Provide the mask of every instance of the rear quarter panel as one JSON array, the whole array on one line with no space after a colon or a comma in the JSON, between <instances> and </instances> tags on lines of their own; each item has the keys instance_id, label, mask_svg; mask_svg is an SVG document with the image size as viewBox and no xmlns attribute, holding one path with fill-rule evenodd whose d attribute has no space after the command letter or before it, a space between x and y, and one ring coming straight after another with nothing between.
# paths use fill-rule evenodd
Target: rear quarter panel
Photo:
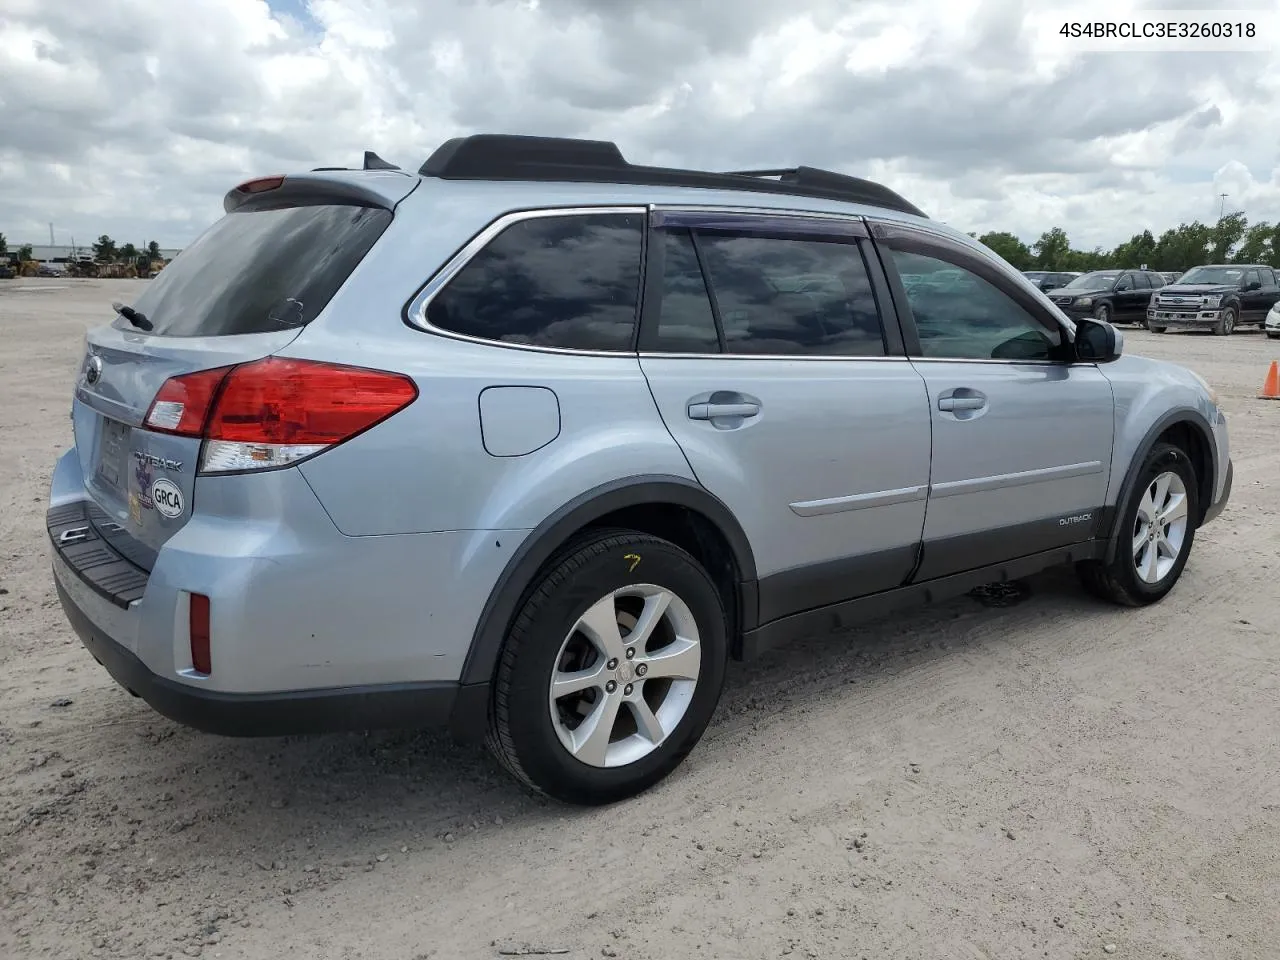
<instances>
[{"instance_id":1,"label":"rear quarter panel","mask_svg":"<svg viewBox=\"0 0 1280 960\"><path fill-rule=\"evenodd\" d=\"M414 378L420 393L414 404L360 436L301 465L301 471L341 532L349 536L436 532L532 529L571 499L601 484L646 473L693 479L688 463L662 423L636 356L558 353L456 339L411 328L404 319L405 307L426 281L489 222L510 209L533 207L527 189L495 192L427 179L399 205L394 222L324 312L281 355L354 364L404 373ZM487 451L481 429L481 392L496 386L542 387L554 392L561 422L555 438L523 456L495 456ZM546 410L529 411L528 429L541 430ZM520 422L507 422L502 432L509 438L524 429Z\"/></svg>"}]
</instances>

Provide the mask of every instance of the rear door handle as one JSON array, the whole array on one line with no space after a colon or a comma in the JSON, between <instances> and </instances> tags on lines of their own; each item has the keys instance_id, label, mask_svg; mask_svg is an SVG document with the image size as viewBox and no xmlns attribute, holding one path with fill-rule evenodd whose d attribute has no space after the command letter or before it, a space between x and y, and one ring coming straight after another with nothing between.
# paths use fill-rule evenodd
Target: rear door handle
<instances>
[{"instance_id":1,"label":"rear door handle","mask_svg":"<svg viewBox=\"0 0 1280 960\"><path fill-rule=\"evenodd\" d=\"M975 410L983 408L987 402L985 396L969 396L955 397L939 397L938 404L938 410L949 412Z\"/></svg>"},{"instance_id":2,"label":"rear door handle","mask_svg":"<svg viewBox=\"0 0 1280 960\"><path fill-rule=\"evenodd\" d=\"M705 402L689 404L688 415L691 420L708 420L724 417L736 417L741 418L757 416L760 410L759 404L750 402L728 403L716 403Z\"/></svg>"}]
</instances>

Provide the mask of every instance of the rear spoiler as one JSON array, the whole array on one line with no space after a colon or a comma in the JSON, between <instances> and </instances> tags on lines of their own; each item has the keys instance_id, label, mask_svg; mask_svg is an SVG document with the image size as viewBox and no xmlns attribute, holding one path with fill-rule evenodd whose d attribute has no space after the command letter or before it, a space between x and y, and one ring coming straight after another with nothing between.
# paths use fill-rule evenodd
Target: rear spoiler
<instances>
[{"instance_id":1,"label":"rear spoiler","mask_svg":"<svg viewBox=\"0 0 1280 960\"><path fill-rule=\"evenodd\" d=\"M223 206L226 213L247 209L264 210L302 206L335 204L393 209L420 181L401 172L388 170L368 171L319 171L287 176L279 175L254 178L237 185L224 196Z\"/></svg>"}]
</instances>

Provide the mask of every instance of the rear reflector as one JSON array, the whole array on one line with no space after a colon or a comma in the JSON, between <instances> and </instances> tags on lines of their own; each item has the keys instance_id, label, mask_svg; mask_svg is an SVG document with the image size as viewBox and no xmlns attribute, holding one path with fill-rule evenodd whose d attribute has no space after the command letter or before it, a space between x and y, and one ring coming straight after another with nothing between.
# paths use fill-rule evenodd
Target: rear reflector
<instances>
[{"instance_id":1,"label":"rear reflector","mask_svg":"<svg viewBox=\"0 0 1280 960\"><path fill-rule=\"evenodd\" d=\"M210 614L210 602L208 596L192 593L189 597L189 633L192 664L195 671L207 675L211 675Z\"/></svg>"},{"instance_id":2,"label":"rear reflector","mask_svg":"<svg viewBox=\"0 0 1280 960\"><path fill-rule=\"evenodd\" d=\"M146 417L146 425L157 430L205 439L200 468L203 473L270 469L295 463L358 435L412 403L418 395L415 383L406 376L376 370L304 360L271 357L241 366L215 369L173 378L163 385Z\"/></svg>"}]
</instances>

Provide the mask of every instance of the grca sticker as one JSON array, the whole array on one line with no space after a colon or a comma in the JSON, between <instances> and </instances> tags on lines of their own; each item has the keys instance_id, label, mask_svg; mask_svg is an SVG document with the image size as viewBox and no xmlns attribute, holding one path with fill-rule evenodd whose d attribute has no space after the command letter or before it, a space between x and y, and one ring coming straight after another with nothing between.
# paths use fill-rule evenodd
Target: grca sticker
<instances>
[{"instance_id":1,"label":"grca sticker","mask_svg":"<svg viewBox=\"0 0 1280 960\"><path fill-rule=\"evenodd\" d=\"M151 486L151 499L156 510L164 516L170 518L176 518L184 512L184 503L181 491L176 485L166 478L157 478Z\"/></svg>"}]
</instances>

